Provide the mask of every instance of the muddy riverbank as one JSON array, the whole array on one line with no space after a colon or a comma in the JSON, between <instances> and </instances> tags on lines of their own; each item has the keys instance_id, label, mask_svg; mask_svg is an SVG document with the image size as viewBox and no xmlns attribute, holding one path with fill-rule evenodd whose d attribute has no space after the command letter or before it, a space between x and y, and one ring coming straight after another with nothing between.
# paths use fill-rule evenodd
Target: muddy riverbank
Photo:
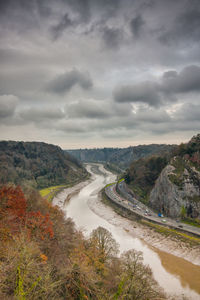
<instances>
[{"instance_id":1,"label":"muddy riverbank","mask_svg":"<svg viewBox=\"0 0 200 300\"><path fill-rule=\"evenodd\" d=\"M115 176L108 171L104 170L103 166L93 166L86 167L92 174L91 179L77 186L64 191L54 199L54 203L61 207L68 217L73 219L78 228L82 228L87 236L95 227L102 226L111 231L114 237L120 245L121 252L132 248L143 252L144 263L149 264L153 272L155 278L169 295L175 295L176 299L181 299L182 295L186 296L190 299L200 299L199 283L200 273L200 262L198 248L192 251L185 248L181 244L178 246L175 241L165 240L151 230L142 225L119 216L113 209L105 205L101 202L100 193L101 188L106 184L115 180Z\"/></svg>"}]
</instances>

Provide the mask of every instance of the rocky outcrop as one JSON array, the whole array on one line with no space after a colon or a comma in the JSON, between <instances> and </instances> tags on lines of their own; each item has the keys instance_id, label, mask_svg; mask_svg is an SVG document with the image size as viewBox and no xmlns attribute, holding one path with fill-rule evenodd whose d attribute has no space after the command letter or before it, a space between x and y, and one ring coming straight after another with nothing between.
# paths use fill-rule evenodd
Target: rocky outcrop
<instances>
[{"instance_id":1,"label":"rocky outcrop","mask_svg":"<svg viewBox=\"0 0 200 300\"><path fill-rule=\"evenodd\" d=\"M196 168L191 166L184 161L184 163L179 161L179 164L177 168L177 161L174 157L170 164L165 167L158 178L155 185L150 194L149 201L150 206L159 212L161 212L165 215L174 218L180 217L183 213L184 214L189 217L196 218L200 218L200 172Z\"/></svg>"}]
</instances>

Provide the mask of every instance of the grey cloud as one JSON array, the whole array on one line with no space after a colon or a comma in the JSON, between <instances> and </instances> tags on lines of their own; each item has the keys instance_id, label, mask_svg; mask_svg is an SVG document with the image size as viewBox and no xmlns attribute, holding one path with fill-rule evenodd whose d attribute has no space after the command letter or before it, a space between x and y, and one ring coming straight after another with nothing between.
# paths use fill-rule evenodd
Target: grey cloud
<instances>
[{"instance_id":1,"label":"grey cloud","mask_svg":"<svg viewBox=\"0 0 200 300\"><path fill-rule=\"evenodd\" d=\"M200 124L200 104L196 104L186 103L180 107L174 114L174 118L185 122L187 123L187 121L198 121Z\"/></svg>"},{"instance_id":2,"label":"grey cloud","mask_svg":"<svg viewBox=\"0 0 200 300\"><path fill-rule=\"evenodd\" d=\"M159 36L159 39L162 43L167 44L173 44L178 45L176 44L182 42L180 43L188 44L189 40L191 42L195 42L199 43L200 39L200 2L195 0L191 0L193 1L185 1L185 4L184 2L182 8L178 13L178 15L175 15L174 20L168 27L164 29L163 33Z\"/></svg>"},{"instance_id":3,"label":"grey cloud","mask_svg":"<svg viewBox=\"0 0 200 300\"><path fill-rule=\"evenodd\" d=\"M13 116L18 102L18 98L12 95L1 95L0 98L0 119L7 118L7 117L11 117Z\"/></svg>"},{"instance_id":4,"label":"grey cloud","mask_svg":"<svg viewBox=\"0 0 200 300\"><path fill-rule=\"evenodd\" d=\"M74 104L72 104L66 107L66 111L67 115L71 118L80 118L99 119L103 119L109 117L112 113L111 107L107 107L109 106L100 102L102 101L85 100L83 101L79 101L78 103Z\"/></svg>"},{"instance_id":5,"label":"grey cloud","mask_svg":"<svg viewBox=\"0 0 200 300\"><path fill-rule=\"evenodd\" d=\"M157 83L156 83L148 81L133 85L131 85L123 86L119 87L114 90L114 98L116 102L141 102L146 103L152 106L156 106L160 104L161 100L159 94L159 87Z\"/></svg>"},{"instance_id":6,"label":"grey cloud","mask_svg":"<svg viewBox=\"0 0 200 300\"><path fill-rule=\"evenodd\" d=\"M51 27L51 31L53 39L56 39L60 37L65 30L73 25L73 21L70 18L68 13L66 13L61 19L58 24Z\"/></svg>"},{"instance_id":7,"label":"grey cloud","mask_svg":"<svg viewBox=\"0 0 200 300\"><path fill-rule=\"evenodd\" d=\"M31 108L24 110L22 110L19 114L22 119L29 122L34 122L38 123L43 122L50 122L53 120L61 119L64 118L65 114L64 113L61 109L57 108L54 108L44 107L42 108Z\"/></svg>"},{"instance_id":8,"label":"grey cloud","mask_svg":"<svg viewBox=\"0 0 200 300\"><path fill-rule=\"evenodd\" d=\"M19 96L20 101L0 100L0 115L4 130L0 131L2 136L13 137L12 130L16 133L16 139L22 136L22 132L28 131L26 127L33 128L33 139L51 138L62 145L71 141L83 142L85 137L95 137L104 144L103 136L114 136L119 143L126 136L126 142L138 136L148 136L148 142L153 136L168 132L175 138L174 131L188 132L199 127L199 95L200 89L199 70L200 56L199 52L200 36L199 26L200 2L196 0L59 0L9 0L0 2L0 36L1 40L0 59L0 93ZM93 78L87 73L79 70L88 70ZM63 105L67 104L64 110L58 107ZM96 85L91 90L93 79ZM169 70L159 77L163 70ZM70 138L62 139L70 134ZM133 114L132 106L136 107ZM40 102L43 106L38 108Z\"/></svg>"},{"instance_id":9,"label":"grey cloud","mask_svg":"<svg viewBox=\"0 0 200 300\"><path fill-rule=\"evenodd\" d=\"M80 134L87 132L85 133L90 133L88 132L92 131L92 127L89 127L89 126L88 122L82 121L78 119L71 119L67 120L64 120L56 124L55 123L55 128L60 131L68 133L82 133Z\"/></svg>"},{"instance_id":10,"label":"grey cloud","mask_svg":"<svg viewBox=\"0 0 200 300\"><path fill-rule=\"evenodd\" d=\"M138 122L152 123L159 124L168 122L172 119L170 117L165 110L157 109L147 109L141 108L136 112L135 117Z\"/></svg>"},{"instance_id":11,"label":"grey cloud","mask_svg":"<svg viewBox=\"0 0 200 300\"><path fill-rule=\"evenodd\" d=\"M91 14L90 5L90 1L88 0L68 0L67 3L67 4L74 12L79 14L79 18L80 22L88 22L90 20ZM66 3L65 0L63 1L64 5Z\"/></svg>"},{"instance_id":12,"label":"grey cloud","mask_svg":"<svg viewBox=\"0 0 200 300\"><path fill-rule=\"evenodd\" d=\"M173 79L177 77L178 75L178 73L174 70L170 70L172 71L167 71L163 73L163 79L169 79L167 78Z\"/></svg>"},{"instance_id":13,"label":"grey cloud","mask_svg":"<svg viewBox=\"0 0 200 300\"><path fill-rule=\"evenodd\" d=\"M88 72L83 73L75 69L71 71L70 71L56 77L56 78L49 82L49 83L47 86L47 90L54 93L59 94L63 94L69 92L72 88L73 86L78 85L82 87L82 88L86 90L91 88L92 86L92 81Z\"/></svg>"},{"instance_id":14,"label":"grey cloud","mask_svg":"<svg viewBox=\"0 0 200 300\"><path fill-rule=\"evenodd\" d=\"M31 31L36 28L39 29L40 22L38 21L42 18L51 16L51 9L49 5L48 1L42 1L36 0L32 1L20 0L11 0L7 1L1 1L0 10L1 26L7 29L13 30L18 32L19 34L23 33L27 31Z\"/></svg>"},{"instance_id":15,"label":"grey cloud","mask_svg":"<svg viewBox=\"0 0 200 300\"><path fill-rule=\"evenodd\" d=\"M191 92L200 91L200 67L198 66L193 65L185 67L179 74L177 72L173 71L169 71L163 74L163 86L162 88L168 92L180 93Z\"/></svg>"},{"instance_id":16,"label":"grey cloud","mask_svg":"<svg viewBox=\"0 0 200 300\"><path fill-rule=\"evenodd\" d=\"M131 20L130 25L131 31L133 35L135 38L139 38L141 34L142 30L143 27L145 23L141 15L139 15L135 17Z\"/></svg>"},{"instance_id":17,"label":"grey cloud","mask_svg":"<svg viewBox=\"0 0 200 300\"><path fill-rule=\"evenodd\" d=\"M105 44L108 48L115 49L120 45L121 45L123 37L123 33L121 29L117 28L112 28L105 26L103 29L103 35L102 33L103 40Z\"/></svg>"},{"instance_id":18,"label":"grey cloud","mask_svg":"<svg viewBox=\"0 0 200 300\"><path fill-rule=\"evenodd\" d=\"M93 99L88 100L83 100L76 102L78 103L73 103L66 106L65 110L68 117L70 118L91 119L104 120L110 118L115 118L113 117L121 118L126 117L130 115L132 111L132 106L128 103L122 104L109 101L103 101L91 100Z\"/></svg>"},{"instance_id":19,"label":"grey cloud","mask_svg":"<svg viewBox=\"0 0 200 300\"><path fill-rule=\"evenodd\" d=\"M176 102L178 99L176 95L178 94L190 92L200 92L200 67L193 65L186 67L179 73L173 70L168 71L163 73L162 79L161 81L153 82L145 81L147 82L141 82L137 84L120 86L115 89L113 94L116 102L133 102L131 103L138 102L146 103L152 107L159 106L165 104L169 102Z\"/></svg>"}]
</instances>

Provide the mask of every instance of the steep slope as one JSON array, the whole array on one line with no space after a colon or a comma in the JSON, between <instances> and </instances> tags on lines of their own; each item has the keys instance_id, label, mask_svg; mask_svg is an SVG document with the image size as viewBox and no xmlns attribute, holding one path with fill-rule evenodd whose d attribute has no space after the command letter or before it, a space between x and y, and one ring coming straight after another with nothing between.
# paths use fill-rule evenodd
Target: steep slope
<instances>
[{"instance_id":1,"label":"steep slope","mask_svg":"<svg viewBox=\"0 0 200 300\"><path fill-rule=\"evenodd\" d=\"M168 155L158 156L154 156L156 155L149 157L140 159L136 161L133 161L132 163L124 175L125 180L133 192L136 198L145 203L148 203L149 195L151 191L154 186L156 181L164 167L166 166L169 160L169 153Z\"/></svg>"},{"instance_id":2,"label":"steep slope","mask_svg":"<svg viewBox=\"0 0 200 300\"><path fill-rule=\"evenodd\" d=\"M151 192L149 200L150 205L154 208L164 213L165 215L173 217L179 217L200 218L200 134L191 139L190 143L180 145L176 151L175 155L167 166L161 173L154 187Z\"/></svg>"},{"instance_id":3,"label":"steep slope","mask_svg":"<svg viewBox=\"0 0 200 300\"><path fill-rule=\"evenodd\" d=\"M29 185L36 188L41 188L53 185L63 184L76 182L87 176L87 172L75 158L70 156L70 155L57 146L39 142L27 142L5 141L0 141L0 184L11 183L23 185Z\"/></svg>"},{"instance_id":4,"label":"steep slope","mask_svg":"<svg viewBox=\"0 0 200 300\"><path fill-rule=\"evenodd\" d=\"M153 144L149 145L144 145L134 146L126 148L113 148L91 149L68 150L68 152L79 160L85 162L101 162L113 164L114 165L119 167L117 168L125 169L129 166L132 161L154 154L160 154L166 152L168 152L174 148L174 145L156 144Z\"/></svg>"}]
</instances>

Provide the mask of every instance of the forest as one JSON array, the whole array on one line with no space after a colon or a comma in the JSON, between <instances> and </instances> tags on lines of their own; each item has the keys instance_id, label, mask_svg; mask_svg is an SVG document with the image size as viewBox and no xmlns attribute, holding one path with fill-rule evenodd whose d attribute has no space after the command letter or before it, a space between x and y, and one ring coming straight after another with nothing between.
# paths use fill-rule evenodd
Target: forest
<instances>
[{"instance_id":1,"label":"forest","mask_svg":"<svg viewBox=\"0 0 200 300\"><path fill-rule=\"evenodd\" d=\"M136 160L150 156L154 154L158 154L158 155L169 152L175 148L175 145L157 144L152 144L148 145L144 145L132 146L125 148L104 148L86 149L66 150L73 156L80 161L85 162L101 162L109 164L113 168L121 172L127 168L128 168L131 163Z\"/></svg>"},{"instance_id":2,"label":"forest","mask_svg":"<svg viewBox=\"0 0 200 300\"><path fill-rule=\"evenodd\" d=\"M82 232L76 229L71 219L65 219L61 211L40 197L36 190L30 189L23 191L19 186L5 185L0 190L0 299L18 299L22 300L29 299L97 299L133 299L137 300L166 299L164 295L153 278L150 268L143 264L142 254L132 249L119 255L119 247L109 231L101 227L94 230L88 238L84 238Z\"/></svg>"},{"instance_id":3,"label":"forest","mask_svg":"<svg viewBox=\"0 0 200 300\"><path fill-rule=\"evenodd\" d=\"M30 186L39 189L50 186L71 183L75 183L84 179L88 175L87 172L77 160L66 152L63 151L60 147L53 145L40 142L26 142L4 141L0 141L0 184L13 183L17 185Z\"/></svg>"},{"instance_id":4,"label":"forest","mask_svg":"<svg viewBox=\"0 0 200 300\"><path fill-rule=\"evenodd\" d=\"M155 184L155 183L161 172L166 166L167 164L171 164L175 169L174 173L168 177L172 182L180 187L180 189L183 184L185 175L183 170L187 169L187 172L191 174L190 178L193 183L200 188L199 177L196 172L191 172L195 170L200 171L200 133L191 139L188 143L183 143L173 148L172 151L161 155L157 155L155 154L149 157L143 158L132 162L127 170L124 175L126 183L130 186L136 196L143 202L148 203L148 198L151 191Z\"/></svg>"}]
</instances>

